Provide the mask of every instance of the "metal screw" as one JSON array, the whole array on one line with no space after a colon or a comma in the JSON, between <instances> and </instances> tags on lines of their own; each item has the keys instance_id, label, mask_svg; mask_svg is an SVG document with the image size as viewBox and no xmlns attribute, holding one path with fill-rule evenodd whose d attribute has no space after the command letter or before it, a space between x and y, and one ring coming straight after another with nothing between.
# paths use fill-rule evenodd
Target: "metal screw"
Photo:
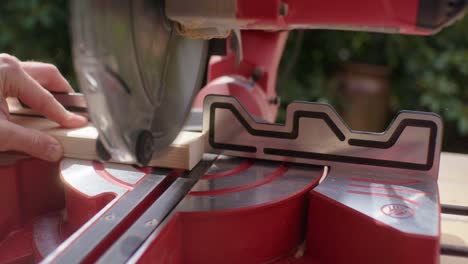
<instances>
[{"instance_id":1,"label":"metal screw","mask_svg":"<svg viewBox=\"0 0 468 264\"><path fill-rule=\"evenodd\" d=\"M115 215L113 214L105 216L105 218L104 219L108 221L113 221L115 219Z\"/></svg>"},{"instance_id":2,"label":"metal screw","mask_svg":"<svg viewBox=\"0 0 468 264\"><path fill-rule=\"evenodd\" d=\"M282 16L287 16L288 14L288 4L284 2L281 2L279 9L279 15Z\"/></svg>"},{"instance_id":3,"label":"metal screw","mask_svg":"<svg viewBox=\"0 0 468 264\"><path fill-rule=\"evenodd\" d=\"M145 223L145 226L149 227L153 227L157 225L159 222L157 219L153 219Z\"/></svg>"},{"instance_id":4,"label":"metal screw","mask_svg":"<svg viewBox=\"0 0 468 264\"><path fill-rule=\"evenodd\" d=\"M96 151L97 153L99 158L103 161L107 161L111 159L111 155L107 150L103 144L101 140L101 138L98 138L96 142Z\"/></svg>"},{"instance_id":5,"label":"metal screw","mask_svg":"<svg viewBox=\"0 0 468 264\"><path fill-rule=\"evenodd\" d=\"M251 76L252 81L255 83L261 78L263 74L263 70L259 67L257 66L254 70Z\"/></svg>"},{"instance_id":6,"label":"metal screw","mask_svg":"<svg viewBox=\"0 0 468 264\"><path fill-rule=\"evenodd\" d=\"M272 98L270 98L268 99L268 103L271 104L276 105L280 104L281 100L279 96L276 97Z\"/></svg>"},{"instance_id":7,"label":"metal screw","mask_svg":"<svg viewBox=\"0 0 468 264\"><path fill-rule=\"evenodd\" d=\"M148 130L144 130L139 133L136 144L136 154L137 162L141 165L145 166L148 164L152 157L152 155L154 151L154 145L152 133Z\"/></svg>"}]
</instances>

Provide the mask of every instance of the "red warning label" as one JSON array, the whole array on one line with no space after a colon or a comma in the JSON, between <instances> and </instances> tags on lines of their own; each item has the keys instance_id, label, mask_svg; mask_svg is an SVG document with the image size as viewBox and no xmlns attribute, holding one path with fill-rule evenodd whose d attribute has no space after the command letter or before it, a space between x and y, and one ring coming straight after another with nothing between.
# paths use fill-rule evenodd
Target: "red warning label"
<instances>
[{"instance_id":1,"label":"red warning label","mask_svg":"<svg viewBox=\"0 0 468 264\"><path fill-rule=\"evenodd\" d=\"M381 207L381 212L386 215L395 218L409 218L413 216L414 216L414 209L411 208L406 205L402 204L388 204Z\"/></svg>"}]
</instances>

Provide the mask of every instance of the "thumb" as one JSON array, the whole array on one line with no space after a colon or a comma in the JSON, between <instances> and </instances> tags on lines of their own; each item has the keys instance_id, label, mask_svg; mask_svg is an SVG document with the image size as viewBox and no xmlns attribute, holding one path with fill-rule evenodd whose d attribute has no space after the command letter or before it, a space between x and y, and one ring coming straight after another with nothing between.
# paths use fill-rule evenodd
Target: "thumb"
<instances>
[{"instance_id":1,"label":"thumb","mask_svg":"<svg viewBox=\"0 0 468 264\"><path fill-rule=\"evenodd\" d=\"M54 138L42 132L20 126L5 120L0 120L0 151L17 151L26 153L43 160L52 161L57 161L63 156L63 149L59 142Z\"/></svg>"}]
</instances>

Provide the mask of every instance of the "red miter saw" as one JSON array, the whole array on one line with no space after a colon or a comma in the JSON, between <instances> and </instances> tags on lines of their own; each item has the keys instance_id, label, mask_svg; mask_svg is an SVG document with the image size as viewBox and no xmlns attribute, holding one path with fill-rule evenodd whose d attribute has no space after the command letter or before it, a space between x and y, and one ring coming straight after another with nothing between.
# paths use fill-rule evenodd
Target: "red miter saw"
<instances>
[{"instance_id":1,"label":"red miter saw","mask_svg":"<svg viewBox=\"0 0 468 264\"><path fill-rule=\"evenodd\" d=\"M425 35L434 33L461 15L465 7L464 0L355 0L351 1L275 0L165 0L101 0L76 0L71 2L74 60L81 88L86 97L89 116L99 132L99 141L95 147L102 161L111 160L136 166L66 158L57 164L6 154L0 159L0 173L4 178L0 193L0 202L5 213L0 219L0 263L196 263L439 263L440 211L437 183L442 139L442 121L436 114L417 112L401 112L383 134L351 131L330 106L316 103L296 102L288 107L285 125L273 124L279 104L275 88L278 67L289 29L339 29ZM191 111L190 128L206 135L205 156L192 170L144 167L155 153L161 153L174 139L186 123Z\"/></svg>"}]
</instances>

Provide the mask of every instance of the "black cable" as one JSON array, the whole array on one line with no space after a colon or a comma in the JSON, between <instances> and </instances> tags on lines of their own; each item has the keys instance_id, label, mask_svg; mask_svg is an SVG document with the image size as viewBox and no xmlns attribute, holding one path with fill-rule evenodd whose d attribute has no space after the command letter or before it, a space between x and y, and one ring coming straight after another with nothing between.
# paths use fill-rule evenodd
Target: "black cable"
<instances>
[{"instance_id":1,"label":"black cable","mask_svg":"<svg viewBox=\"0 0 468 264\"><path fill-rule=\"evenodd\" d=\"M440 249L440 254L445 255L455 256L460 257L467 257L468 259L468 247L462 246L457 246L451 245L441 244Z\"/></svg>"},{"instance_id":2,"label":"black cable","mask_svg":"<svg viewBox=\"0 0 468 264\"><path fill-rule=\"evenodd\" d=\"M468 207L464 206L452 205L445 204L441 204L441 212L444 214L450 214L455 215L468 216Z\"/></svg>"}]
</instances>

